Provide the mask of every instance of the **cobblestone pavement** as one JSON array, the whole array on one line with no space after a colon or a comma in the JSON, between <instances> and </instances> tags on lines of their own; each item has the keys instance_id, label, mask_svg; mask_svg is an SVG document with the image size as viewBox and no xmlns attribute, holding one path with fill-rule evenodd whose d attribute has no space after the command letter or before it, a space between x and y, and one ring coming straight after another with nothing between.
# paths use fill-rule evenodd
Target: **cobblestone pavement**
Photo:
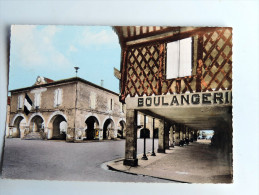
<instances>
[{"instance_id":1,"label":"cobblestone pavement","mask_svg":"<svg viewBox=\"0 0 259 195\"><path fill-rule=\"evenodd\" d=\"M101 168L105 162L124 157L125 147L125 140L77 143L67 143L63 141L55 141L47 140L49 141L35 140L22 140L18 138L11 139L6 139L5 146L2 178L23 179L50 180L62 180L85 181L121 182L172 182L165 180L146 176L127 174ZM138 153L143 153L143 139L138 139ZM151 146L152 140L147 138L147 151L151 150L152 144ZM157 140L155 140L155 146L157 146Z\"/></svg>"}]
</instances>

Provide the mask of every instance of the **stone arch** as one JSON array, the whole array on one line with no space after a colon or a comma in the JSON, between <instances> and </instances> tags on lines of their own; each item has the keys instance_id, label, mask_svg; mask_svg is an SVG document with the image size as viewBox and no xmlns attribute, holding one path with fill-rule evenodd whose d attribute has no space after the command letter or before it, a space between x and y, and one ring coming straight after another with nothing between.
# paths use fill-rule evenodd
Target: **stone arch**
<instances>
[{"instance_id":1,"label":"stone arch","mask_svg":"<svg viewBox=\"0 0 259 195\"><path fill-rule=\"evenodd\" d=\"M87 140L92 140L96 138L97 137L99 137L99 121L97 117L93 115L88 116L85 121L86 126L85 131L85 135Z\"/></svg>"},{"instance_id":2,"label":"stone arch","mask_svg":"<svg viewBox=\"0 0 259 195\"><path fill-rule=\"evenodd\" d=\"M125 132L126 128L126 123L124 119L123 119L119 120L119 121L117 125L118 129L117 136L119 138L125 138L126 136L126 130Z\"/></svg>"},{"instance_id":3,"label":"stone arch","mask_svg":"<svg viewBox=\"0 0 259 195\"><path fill-rule=\"evenodd\" d=\"M29 131L32 132L37 132L44 131L45 126L45 122L44 117L40 114L34 113L36 114L33 114L30 118L28 123L29 127Z\"/></svg>"},{"instance_id":4,"label":"stone arch","mask_svg":"<svg viewBox=\"0 0 259 195\"><path fill-rule=\"evenodd\" d=\"M13 119L11 123L12 127L13 125L12 132L12 137L17 138L23 137L23 135L26 125L27 125L26 118L23 114L17 114Z\"/></svg>"},{"instance_id":5,"label":"stone arch","mask_svg":"<svg viewBox=\"0 0 259 195\"><path fill-rule=\"evenodd\" d=\"M100 126L100 121L101 121L98 115L94 113L90 113L85 116L85 121L90 117L92 116L96 118Z\"/></svg>"},{"instance_id":6,"label":"stone arch","mask_svg":"<svg viewBox=\"0 0 259 195\"><path fill-rule=\"evenodd\" d=\"M51 120L52 120L55 115L60 115L64 117L67 122L67 117L66 116L63 112L59 111L56 111L54 112L50 115L48 120L46 124L48 128Z\"/></svg>"},{"instance_id":7,"label":"stone arch","mask_svg":"<svg viewBox=\"0 0 259 195\"><path fill-rule=\"evenodd\" d=\"M27 117L23 114L19 113L15 115L12 120L10 125L13 126L14 126L14 121L15 123L16 118L20 116L24 118L26 121L26 125L28 125L27 122L26 118L27 120Z\"/></svg>"},{"instance_id":8,"label":"stone arch","mask_svg":"<svg viewBox=\"0 0 259 195\"><path fill-rule=\"evenodd\" d=\"M67 117L61 112L54 112L50 117L48 122L48 126L47 126L49 131L48 132L48 139L63 140L67 139L66 138L67 130Z\"/></svg>"},{"instance_id":9,"label":"stone arch","mask_svg":"<svg viewBox=\"0 0 259 195\"><path fill-rule=\"evenodd\" d=\"M115 136L115 124L112 118L112 117L110 118L106 118L108 119L104 120L103 127L103 139L113 139L118 136Z\"/></svg>"},{"instance_id":10,"label":"stone arch","mask_svg":"<svg viewBox=\"0 0 259 195\"><path fill-rule=\"evenodd\" d=\"M27 126L29 126L31 122L31 120L36 116L40 116L43 120L44 124L44 128L46 124L45 125L45 120L42 114L40 113L35 113L33 114L32 114L28 120Z\"/></svg>"},{"instance_id":11,"label":"stone arch","mask_svg":"<svg viewBox=\"0 0 259 195\"><path fill-rule=\"evenodd\" d=\"M112 116L108 116L106 117L105 117L103 121L102 126L102 128L107 120L108 119L112 119L110 120L115 121L113 117ZM114 122L114 124L115 124L115 123Z\"/></svg>"}]
</instances>

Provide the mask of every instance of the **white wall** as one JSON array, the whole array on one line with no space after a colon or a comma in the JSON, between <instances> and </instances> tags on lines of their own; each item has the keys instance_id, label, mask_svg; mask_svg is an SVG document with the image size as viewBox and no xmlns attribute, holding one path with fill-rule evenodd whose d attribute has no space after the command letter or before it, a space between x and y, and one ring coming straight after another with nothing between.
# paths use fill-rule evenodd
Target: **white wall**
<instances>
[{"instance_id":1,"label":"white wall","mask_svg":"<svg viewBox=\"0 0 259 195\"><path fill-rule=\"evenodd\" d=\"M0 97L0 148L4 143L5 116L6 110L7 93L8 51L9 29L11 24L44 24L111 25L173 25L177 26L181 25L190 26L230 26L234 27L233 34L233 42L234 47L233 51L234 85L233 93L234 115L234 185L210 185L202 186L202 192L205 194L240 194L244 193L249 194L258 194L258 168L259 145L258 144L258 87L258 41L258 17L259 19L258 1L236 1L232 0L228 1L221 0L201 1L158 1L154 2L150 1L89 1L70 0L62 1L58 0L46 1L30 1L26 0L20 1L10 1L0 0L0 86L1 90ZM86 189L90 192L116 194L123 192L126 194L132 194L135 192L141 192L157 194L163 190L163 195L171 192L181 190L181 193L190 194L197 192L201 193L201 186L197 185L188 185L183 188L183 184L160 185L140 184L103 184L101 189L98 183L66 182L29 181L13 180L6 180L0 179L0 194L8 194L12 193L29 194L36 193L32 190L42 193L54 194L54 190L59 190L59 192L64 194L74 192L79 190L83 193ZM125 187L130 188L130 190L125 190ZM249 140L249 144L245 143Z\"/></svg>"}]
</instances>

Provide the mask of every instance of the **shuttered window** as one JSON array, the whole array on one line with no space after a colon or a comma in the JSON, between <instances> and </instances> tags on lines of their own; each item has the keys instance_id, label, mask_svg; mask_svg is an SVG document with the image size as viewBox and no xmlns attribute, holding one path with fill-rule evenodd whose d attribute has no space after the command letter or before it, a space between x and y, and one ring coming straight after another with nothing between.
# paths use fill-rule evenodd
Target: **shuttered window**
<instances>
[{"instance_id":1,"label":"shuttered window","mask_svg":"<svg viewBox=\"0 0 259 195\"><path fill-rule=\"evenodd\" d=\"M56 107L60 105L61 105L62 101L62 89L56 89L54 93L54 106Z\"/></svg>"},{"instance_id":2,"label":"shuttered window","mask_svg":"<svg viewBox=\"0 0 259 195\"><path fill-rule=\"evenodd\" d=\"M90 107L91 109L95 109L96 107L96 94L92 92L90 94Z\"/></svg>"},{"instance_id":3,"label":"shuttered window","mask_svg":"<svg viewBox=\"0 0 259 195\"><path fill-rule=\"evenodd\" d=\"M34 102L35 108L38 107L40 107L41 95L40 93L35 93L35 97Z\"/></svg>"},{"instance_id":4,"label":"shuttered window","mask_svg":"<svg viewBox=\"0 0 259 195\"><path fill-rule=\"evenodd\" d=\"M23 105L23 97L21 94L19 97L18 95L18 100L17 109L22 109Z\"/></svg>"},{"instance_id":5,"label":"shuttered window","mask_svg":"<svg viewBox=\"0 0 259 195\"><path fill-rule=\"evenodd\" d=\"M187 76L191 76L192 74L192 37L180 40L168 43L167 44L167 56L166 65L167 63L166 72L166 78L169 79Z\"/></svg>"}]
</instances>

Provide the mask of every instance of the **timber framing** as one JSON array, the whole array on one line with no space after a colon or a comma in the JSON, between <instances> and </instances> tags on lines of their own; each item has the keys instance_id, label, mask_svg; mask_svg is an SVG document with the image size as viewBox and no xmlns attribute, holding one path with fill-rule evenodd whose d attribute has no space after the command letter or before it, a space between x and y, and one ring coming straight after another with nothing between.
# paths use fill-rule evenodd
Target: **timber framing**
<instances>
[{"instance_id":1,"label":"timber framing","mask_svg":"<svg viewBox=\"0 0 259 195\"><path fill-rule=\"evenodd\" d=\"M118 35L122 49L121 67L120 71L122 76L120 82L120 100L124 103L127 96L133 97L137 96L150 95L175 94L212 91L225 90L232 90L232 27L131 27L133 26L124 27L117 26L113 28ZM167 43L187 38L192 36L192 75L170 79L166 79L166 67Z\"/></svg>"}]
</instances>

